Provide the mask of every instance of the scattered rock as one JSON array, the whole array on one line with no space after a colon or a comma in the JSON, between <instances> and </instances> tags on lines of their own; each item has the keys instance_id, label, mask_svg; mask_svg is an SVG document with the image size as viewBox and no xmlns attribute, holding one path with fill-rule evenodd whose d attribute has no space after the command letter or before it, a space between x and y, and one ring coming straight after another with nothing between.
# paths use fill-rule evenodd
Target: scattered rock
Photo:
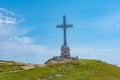
<instances>
[{"instance_id":1,"label":"scattered rock","mask_svg":"<svg viewBox=\"0 0 120 80\"><path fill-rule=\"evenodd\" d=\"M61 77L63 75L60 74L58 74L54 76L58 77Z\"/></svg>"}]
</instances>

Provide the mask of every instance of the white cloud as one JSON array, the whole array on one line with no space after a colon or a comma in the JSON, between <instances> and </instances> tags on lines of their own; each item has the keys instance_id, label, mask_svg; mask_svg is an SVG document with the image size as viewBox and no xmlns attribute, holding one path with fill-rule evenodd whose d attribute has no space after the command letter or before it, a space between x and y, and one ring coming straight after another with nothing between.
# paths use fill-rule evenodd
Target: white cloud
<instances>
[{"instance_id":1,"label":"white cloud","mask_svg":"<svg viewBox=\"0 0 120 80\"><path fill-rule=\"evenodd\" d=\"M119 29L120 26L119 22L118 24L117 22L116 27L118 27Z\"/></svg>"},{"instance_id":2,"label":"white cloud","mask_svg":"<svg viewBox=\"0 0 120 80\"><path fill-rule=\"evenodd\" d=\"M15 36L17 37L13 37L8 40L4 41L1 41L0 44L1 45L0 48L0 52L2 52L2 54L20 54L35 53L45 53L45 51L46 47L33 44L32 39L28 37L23 36L25 37L19 37Z\"/></svg>"},{"instance_id":3,"label":"white cloud","mask_svg":"<svg viewBox=\"0 0 120 80\"><path fill-rule=\"evenodd\" d=\"M96 46L92 45L94 46L88 45L80 45L82 46L75 47L71 47L71 55L74 56L78 56L79 58L88 59L99 59L106 62L120 66L119 60L120 60L119 56L120 52L120 49L118 48L108 48L110 47L106 48L101 47L98 45Z\"/></svg>"},{"instance_id":4,"label":"white cloud","mask_svg":"<svg viewBox=\"0 0 120 80\"><path fill-rule=\"evenodd\" d=\"M45 58L47 59L51 57L53 57L53 55L58 55L55 53L60 52L56 49L53 49L47 46L42 45L38 44L35 44L35 39L32 37L30 37L26 36L26 33L28 33L28 29L18 29L20 28L16 25L19 25L21 20L20 19L18 15L17 17L17 14L13 12L3 8L0 8L0 59L12 60L16 60L26 62L36 62L37 59L35 58L41 58L39 57L43 58L39 60L42 61L40 62L44 62ZM29 59L29 61L27 61L28 59L30 55L30 58L34 58L35 60Z\"/></svg>"},{"instance_id":5,"label":"white cloud","mask_svg":"<svg viewBox=\"0 0 120 80\"><path fill-rule=\"evenodd\" d=\"M0 11L4 12L5 14L16 15L15 13L4 8L0 8Z\"/></svg>"},{"instance_id":6,"label":"white cloud","mask_svg":"<svg viewBox=\"0 0 120 80\"><path fill-rule=\"evenodd\" d=\"M73 52L72 50L73 53L77 53L80 54L78 53L85 54L89 54L87 53L91 54L89 53L95 54L93 53L100 54L106 54L111 52L111 49L99 48L94 47L90 46L83 46L85 45L77 47L72 47Z\"/></svg>"},{"instance_id":7,"label":"white cloud","mask_svg":"<svg viewBox=\"0 0 120 80\"><path fill-rule=\"evenodd\" d=\"M115 30L120 29L120 24L119 26L120 22L120 12L115 12L111 14L106 14L108 15L104 16L97 20L93 22L93 24L96 28L96 26L100 28L106 29L110 29L113 30L114 29Z\"/></svg>"},{"instance_id":8,"label":"white cloud","mask_svg":"<svg viewBox=\"0 0 120 80\"><path fill-rule=\"evenodd\" d=\"M2 27L4 25L10 25L11 24L12 25L17 23L18 21L19 23L19 19L17 15L13 12L3 8L0 8L0 27Z\"/></svg>"},{"instance_id":9,"label":"white cloud","mask_svg":"<svg viewBox=\"0 0 120 80\"><path fill-rule=\"evenodd\" d=\"M36 53L46 53L47 49L46 51L47 48L44 46L34 44L34 39L30 37L26 36L25 37L25 33L29 32L28 31L24 29L19 30L16 24L17 24L21 21L19 17L18 15L17 17L17 14L13 12L3 8L0 8L0 54L22 54L33 53L31 54Z\"/></svg>"},{"instance_id":10,"label":"white cloud","mask_svg":"<svg viewBox=\"0 0 120 80\"><path fill-rule=\"evenodd\" d=\"M16 35L16 33L20 32L16 29L16 25L20 22L22 18L18 16L13 12L3 8L0 8L0 40L3 40L11 36L15 35Z\"/></svg>"}]
</instances>

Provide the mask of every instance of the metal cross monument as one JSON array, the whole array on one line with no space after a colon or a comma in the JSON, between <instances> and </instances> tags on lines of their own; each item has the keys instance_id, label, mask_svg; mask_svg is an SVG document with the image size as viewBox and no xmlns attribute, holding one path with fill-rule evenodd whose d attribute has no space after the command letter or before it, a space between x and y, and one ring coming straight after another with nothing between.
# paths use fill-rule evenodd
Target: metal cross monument
<instances>
[{"instance_id":1,"label":"metal cross monument","mask_svg":"<svg viewBox=\"0 0 120 80\"><path fill-rule=\"evenodd\" d=\"M71 24L67 24L66 21L66 16L63 16L63 24L57 25L57 28L63 28L63 36L64 34L63 40L64 38L63 42L63 46L66 46L67 48L67 40L66 29L68 28L72 28L74 26Z\"/></svg>"},{"instance_id":2,"label":"metal cross monument","mask_svg":"<svg viewBox=\"0 0 120 80\"><path fill-rule=\"evenodd\" d=\"M66 33L67 28L71 28L74 26L71 24L67 24L66 20L66 16L63 16L63 24L57 25L55 26L58 28L62 28L63 30L63 45L61 47L61 55L59 56L55 56L51 59L53 59L58 62L68 60L78 60L78 57L71 57L70 53L70 49L67 44L67 31Z\"/></svg>"},{"instance_id":3,"label":"metal cross monument","mask_svg":"<svg viewBox=\"0 0 120 80\"><path fill-rule=\"evenodd\" d=\"M62 28L63 30L63 45L61 47L61 56L56 59L61 61L63 60L70 59L71 59L70 50L70 49L67 45L67 36L66 32L67 28L72 28L74 26L71 24L67 24L66 21L66 16L63 16L63 24L57 25L57 28Z\"/></svg>"}]
</instances>

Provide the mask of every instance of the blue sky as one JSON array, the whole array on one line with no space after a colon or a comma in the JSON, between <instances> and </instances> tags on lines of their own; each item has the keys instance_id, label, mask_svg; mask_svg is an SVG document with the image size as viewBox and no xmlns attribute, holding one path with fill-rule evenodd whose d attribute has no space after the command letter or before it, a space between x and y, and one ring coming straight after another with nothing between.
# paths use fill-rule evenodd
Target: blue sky
<instances>
[{"instance_id":1,"label":"blue sky","mask_svg":"<svg viewBox=\"0 0 120 80\"><path fill-rule=\"evenodd\" d=\"M44 63L48 59L54 56L56 56L60 55L60 48L63 42L62 29L57 29L55 25L63 23L62 22L62 15L66 15L67 19L67 23L75 25L74 26L74 27L70 29L67 30L68 38L68 45L71 49L71 55L74 56L78 56L79 58L92 59L99 59L106 62L120 66L120 36L120 1L118 0L1 0L0 3L0 59L7 60L11 60L28 63Z\"/></svg>"}]
</instances>

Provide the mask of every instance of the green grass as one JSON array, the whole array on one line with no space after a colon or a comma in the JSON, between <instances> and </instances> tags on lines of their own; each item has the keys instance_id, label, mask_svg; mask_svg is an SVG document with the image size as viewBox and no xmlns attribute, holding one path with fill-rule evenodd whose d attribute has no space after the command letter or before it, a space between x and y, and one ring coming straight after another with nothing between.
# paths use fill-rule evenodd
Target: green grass
<instances>
[{"instance_id":1,"label":"green grass","mask_svg":"<svg viewBox=\"0 0 120 80\"><path fill-rule=\"evenodd\" d=\"M45 80L43 79L50 80L120 80L120 68L116 66L95 60L80 60L76 61L68 61L63 63L53 64L49 64L43 67L38 67L27 70L16 72L0 73L0 80Z\"/></svg>"},{"instance_id":2,"label":"green grass","mask_svg":"<svg viewBox=\"0 0 120 80\"><path fill-rule=\"evenodd\" d=\"M22 67L20 67L24 65L22 64L11 61L0 61L0 73L3 72L10 72L18 70L22 70Z\"/></svg>"}]
</instances>

